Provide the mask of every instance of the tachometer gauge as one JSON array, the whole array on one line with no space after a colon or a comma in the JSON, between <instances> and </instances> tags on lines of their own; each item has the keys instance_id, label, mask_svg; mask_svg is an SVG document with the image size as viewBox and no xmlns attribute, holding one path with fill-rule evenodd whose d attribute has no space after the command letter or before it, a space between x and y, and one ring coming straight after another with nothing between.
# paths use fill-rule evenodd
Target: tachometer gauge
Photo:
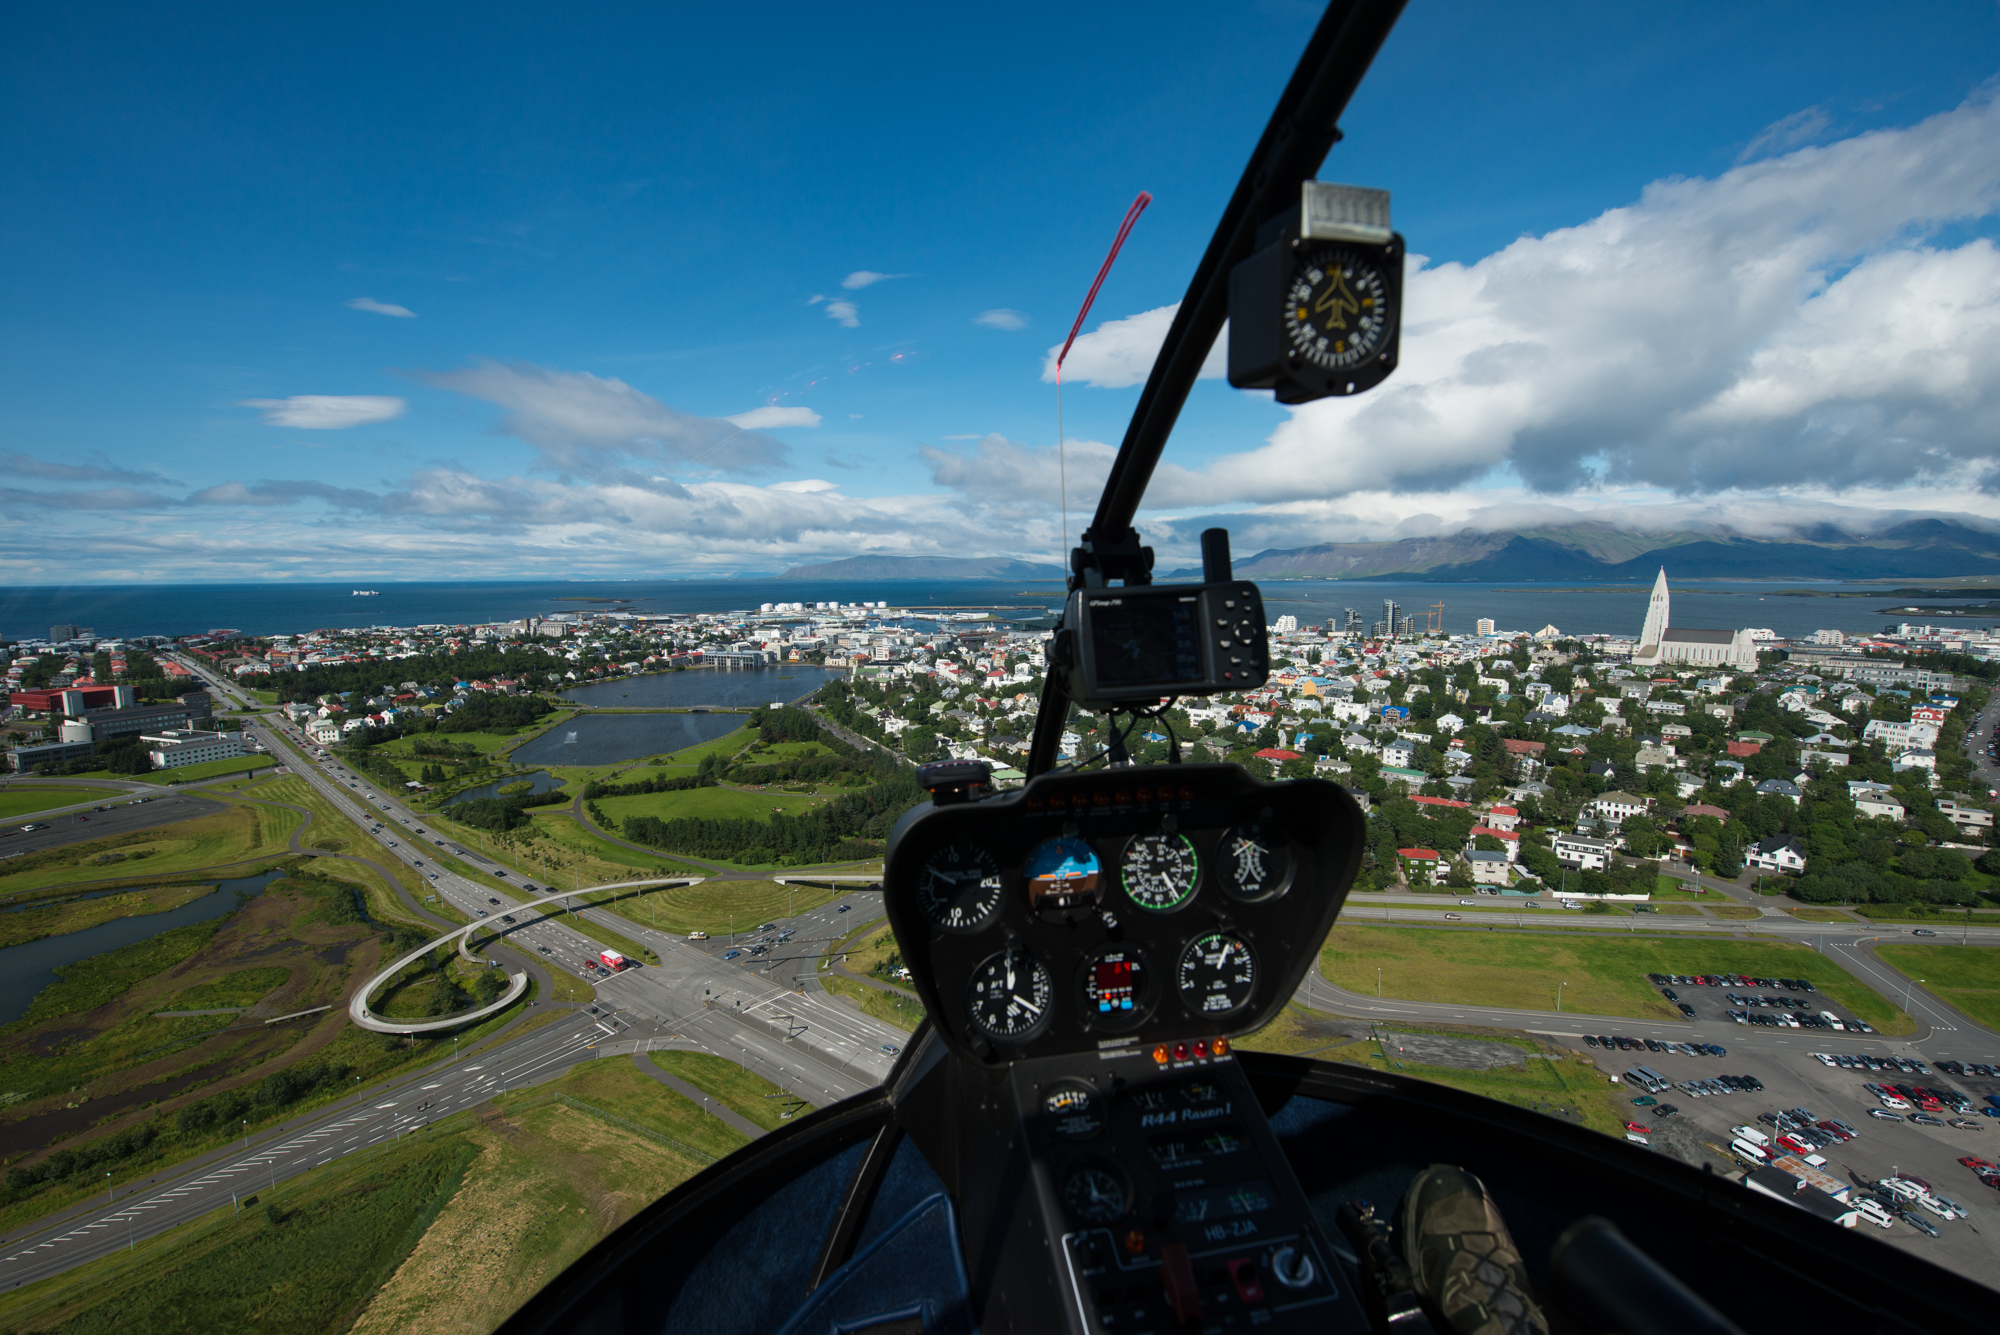
<instances>
[{"instance_id":1,"label":"tachometer gauge","mask_svg":"<svg viewBox=\"0 0 2000 1335\"><path fill-rule=\"evenodd\" d=\"M1085 956L1081 968L1082 1011L1087 1024L1093 1029L1117 1031L1141 1024L1153 1009L1154 975L1143 953L1137 947L1125 944L1100 946Z\"/></svg>"},{"instance_id":2,"label":"tachometer gauge","mask_svg":"<svg viewBox=\"0 0 2000 1335\"><path fill-rule=\"evenodd\" d=\"M934 851L920 868L915 884L919 909L930 922L948 931L958 933L970 932L983 926L1001 906L1004 885L995 859L985 848L975 845L953 843Z\"/></svg>"},{"instance_id":3,"label":"tachometer gauge","mask_svg":"<svg viewBox=\"0 0 2000 1335\"><path fill-rule=\"evenodd\" d=\"M1251 947L1233 932L1213 932L1197 938L1185 947L1179 960L1178 985L1183 1005L1191 1015L1214 1018L1233 1014L1247 1005L1254 995L1256 966Z\"/></svg>"},{"instance_id":4,"label":"tachometer gauge","mask_svg":"<svg viewBox=\"0 0 2000 1335\"><path fill-rule=\"evenodd\" d=\"M1248 822L1225 831L1217 846L1218 878L1223 889L1230 897L1246 903L1276 898L1289 888L1292 866L1289 842L1275 826L1262 822Z\"/></svg>"},{"instance_id":5,"label":"tachometer gauge","mask_svg":"<svg viewBox=\"0 0 2000 1335\"><path fill-rule=\"evenodd\" d=\"M1043 1097L1043 1110L1050 1120L1049 1125L1054 1134L1068 1140L1083 1140L1093 1138L1102 1130L1103 1120L1100 1098L1092 1087L1080 1081L1066 1080L1052 1086Z\"/></svg>"},{"instance_id":6,"label":"tachometer gauge","mask_svg":"<svg viewBox=\"0 0 2000 1335\"><path fill-rule=\"evenodd\" d=\"M1094 906L1102 896L1102 879L1100 863L1089 843L1075 836L1062 836L1044 841L1029 854L1024 866L1030 905L1034 910L1067 909Z\"/></svg>"},{"instance_id":7,"label":"tachometer gauge","mask_svg":"<svg viewBox=\"0 0 2000 1335\"><path fill-rule=\"evenodd\" d=\"M1016 943L988 958L974 970L967 990L968 1019L973 1029L991 1039L1007 1043L1022 1043L1041 1031L1050 1020L1053 985L1047 969L1022 946Z\"/></svg>"},{"instance_id":8,"label":"tachometer gauge","mask_svg":"<svg viewBox=\"0 0 2000 1335\"><path fill-rule=\"evenodd\" d=\"M1137 834L1127 843L1119 863L1120 876L1126 895L1140 908L1159 914L1181 909L1194 897L1199 885L1201 869L1199 857L1194 845L1185 834Z\"/></svg>"},{"instance_id":9,"label":"tachometer gauge","mask_svg":"<svg viewBox=\"0 0 2000 1335\"><path fill-rule=\"evenodd\" d=\"M1123 1174L1113 1165L1102 1160L1088 1159L1071 1168L1064 1178L1061 1190L1063 1201L1076 1221L1083 1224L1098 1225L1113 1223L1124 1216L1130 1204L1130 1191Z\"/></svg>"}]
</instances>

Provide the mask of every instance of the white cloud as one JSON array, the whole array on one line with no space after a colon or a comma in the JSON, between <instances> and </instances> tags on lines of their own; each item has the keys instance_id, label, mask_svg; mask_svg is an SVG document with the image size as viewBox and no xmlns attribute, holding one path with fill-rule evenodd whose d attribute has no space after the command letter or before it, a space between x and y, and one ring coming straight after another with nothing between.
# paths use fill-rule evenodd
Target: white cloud
<instances>
[{"instance_id":1,"label":"white cloud","mask_svg":"<svg viewBox=\"0 0 2000 1335\"><path fill-rule=\"evenodd\" d=\"M842 281L841 286L848 290L860 290L871 286L879 282L909 277L909 274L893 274L862 270L858 270L851 273Z\"/></svg>"},{"instance_id":2,"label":"white cloud","mask_svg":"<svg viewBox=\"0 0 2000 1335\"><path fill-rule=\"evenodd\" d=\"M859 327L858 308L854 302L842 299L836 299L826 302L826 315L846 328Z\"/></svg>"},{"instance_id":3,"label":"white cloud","mask_svg":"<svg viewBox=\"0 0 2000 1335\"><path fill-rule=\"evenodd\" d=\"M482 361L458 371L420 374L425 382L509 409L502 429L538 447L545 467L599 474L617 468L620 458L644 459L742 472L774 465L786 456L785 446L724 419L704 418L675 409L620 380L517 363Z\"/></svg>"},{"instance_id":4,"label":"white cloud","mask_svg":"<svg viewBox=\"0 0 2000 1335\"><path fill-rule=\"evenodd\" d=\"M1079 334L1062 366L1064 381L1106 388L1122 388L1145 383L1178 309L1177 303L1120 319L1102 322L1093 330ZM1226 376L1227 350L1226 324L1202 365L1199 379L1218 379ZM1059 342L1048 349L1041 378L1046 384L1056 381L1056 359L1063 349Z\"/></svg>"},{"instance_id":5,"label":"white cloud","mask_svg":"<svg viewBox=\"0 0 2000 1335\"><path fill-rule=\"evenodd\" d=\"M1062 456L1054 446L1031 446L1012 441L997 432L982 437L970 451L957 451L920 446L920 458L931 471L935 483L958 492L972 505L1012 510L1021 506L1058 507L1062 501L1066 482L1070 508L1094 505L1117 450L1101 441L1069 440ZM946 437L958 441L968 437Z\"/></svg>"},{"instance_id":6,"label":"white cloud","mask_svg":"<svg viewBox=\"0 0 2000 1335\"><path fill-rule=\"evenodd\" d=\"M1929 239L1945 226L1992 219L2000 206L2000 105L1980 99L1906 129L1880 131L1736 168L1718 178L1655 182L1636 203L1542 237L1526 237L1472 265L1411 263L1400 370L1370 394L1298 406L1260 449L1216 460L1196 474L1162 475L1155 504L1285 503L1361 493L1425 492L1513 478L1544 494L1636 485L1687 495L1821 489L1830 492L2000 478L2000 251L1984 236L1944 247ZM1132 318L1086 367L1100 384L1138 383L1169 308Z\"/></svg>"},{"instance_id":7,"label":"white cloud","mask_svg":"<svg viewBox=\"0 0 2000 1335\"><path fill-rule=\"evenodd\" d=\"M351 299L344 303L347 308L380 314L396 318L409 319L416 318L416 313L403 306L397 304L380 302L365 296Z\"/></svg>"},{"instance_id":8,"label":"white cloud","mask_svg":"<svg viewBox=\"0 0 2000 1335\"><path fill-rule=\"evenodd\" d=\"M1831 125L1831 118L1823 107L1812 106L1790 114L1767 126L1752 138L1737 158L1738 164L1800 147L1819 137Z\"/></svg>"},{"instance_id":9,"label":"white cloud","mask_svg":"<svg viewBox=\"0 0 2000 1335\"><path fill-rule=\"evenodd\" d=\"M758 430L787 427L818 427L823 420L818 413L808 408L797 406L764 406L746 412L727 416L721 419L745 430Z\"/></svg>"},{"instance_id":10,"label":"white cloud","mask_svg":"<svg viewBox=\"0 0 2000 1335\"><path fill-rule=\"evenodd\" d=\"M239 405L263 410L265 423L299 429L326 430L346 429L394 419L402 415L406 408L406 400L393 396L348 396L300 395L282 399L256 399L239 401Z\"/></svg>"},{"instance_id":11,"label":"white cloud","mask_svg":"<svg viewBox=\"0 0 2000 1335\"><path fill-rule=\"evenodd\" d=\"M1026 327L1028 323L1027 317L1019 311L1007 308L999 308L982 312L973 318L975 323L987 327L1010 331L1019 330Z\"/></svg>"}]
</instances>

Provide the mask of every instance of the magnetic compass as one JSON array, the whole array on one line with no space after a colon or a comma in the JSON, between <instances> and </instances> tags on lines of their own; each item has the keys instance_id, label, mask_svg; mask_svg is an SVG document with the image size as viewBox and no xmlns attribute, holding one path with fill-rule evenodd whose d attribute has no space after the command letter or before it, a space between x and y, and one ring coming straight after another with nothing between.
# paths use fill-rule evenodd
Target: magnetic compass
<instances>
[{"instance_id":1,"label":"magnetic compass","mask_svg":"<svg viewBox=\"0 0 2000 1335\"><path fill-rule=\"evenodd\" d=\"M1392 316L1384 255L1380 249L1337 245L1319 247L1303 254L1292 271L1281 321L1288 349L1294 358L1323 372L1346 373L1358 369L1382 353L1388 340Z\"/></svg>"}]
</instances>

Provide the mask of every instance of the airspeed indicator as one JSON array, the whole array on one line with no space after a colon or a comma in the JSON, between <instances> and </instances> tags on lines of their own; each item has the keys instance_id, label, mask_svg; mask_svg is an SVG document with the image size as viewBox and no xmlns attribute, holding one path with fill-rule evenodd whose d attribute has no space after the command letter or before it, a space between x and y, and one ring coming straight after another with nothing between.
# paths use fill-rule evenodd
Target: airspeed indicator
<instances>
[{"instance_id":1,"label":"airspeed indicator","mask_svg":"<svg viewBox=\"0 0 2000 1335\"><path fill-rule=\"evenodd\" d=\"M1194 897L1200 882L1200 860L1194 844L1185 834L1137 834L1127 843L1119 864L1121 880L1127 895L1135 905L1150 912L1165 913L1180 909Z\"/></svg>"}]
</instances>

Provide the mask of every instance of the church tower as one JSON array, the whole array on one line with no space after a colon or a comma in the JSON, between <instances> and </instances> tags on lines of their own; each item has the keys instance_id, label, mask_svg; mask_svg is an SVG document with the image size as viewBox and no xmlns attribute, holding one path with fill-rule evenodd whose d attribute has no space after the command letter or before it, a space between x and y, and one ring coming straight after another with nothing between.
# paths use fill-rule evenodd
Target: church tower
<instances>
[{"instance_id":1,"label":"church tower","mask_svg":"<svg viewBox=\"0 0 2000 1335\"><path fill-rule=\"evenodd\" d=\"M1659 645L1665 632L1669 626L1669 593L1663 566L1659 571L1650 599L1647 613L1640 639L1640 649Z\"/></svg>"}]
</instances>

